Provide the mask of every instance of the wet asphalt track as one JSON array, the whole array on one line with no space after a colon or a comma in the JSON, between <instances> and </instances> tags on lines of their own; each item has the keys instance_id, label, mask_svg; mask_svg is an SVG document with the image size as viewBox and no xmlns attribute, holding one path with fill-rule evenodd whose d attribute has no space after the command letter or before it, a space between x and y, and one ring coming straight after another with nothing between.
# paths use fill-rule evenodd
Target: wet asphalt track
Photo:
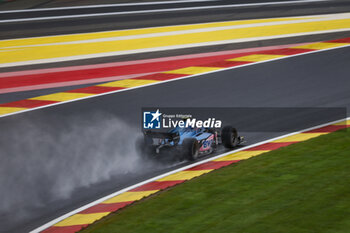
<instances>
[{"instance_id":1,"label":"wet asphalt track","mask_svg":"<svg viewBox=\"0 0 350 233\"><path fill-rule=\"evenodd\" d=\"M115 191L181 166L185 164L157 163L141 160L133 151L134 136L139 133L141 107L323 107L350 107L350 86L349 75L350 48L344 48L234 69L196 77L70 103L7 117L0 119L0 181L1 185L0 200L0 232L27 232L63 214ZM0 24L1 39L57 34L121 29L227 20L341 12L349 11L350 5L348 1L339 0L301 4L297 6L273 6L184 12L114 16L73 20L60 20L17 23ZM298 111L286 118L268 117L257 113L246 117L243 123L251 123L254 127L243 133L247 138L247 145L282 134L276 127L283 125L291 125L294 130L305 128L320 122L319 117L300 115ZM122 60L130 60L190 53L224 50L277 44L327 40L334 38L349 37L345 32L336 34L282 39L276 40L155 53L79 61L68 64L51 64L47 66L60 66L97 63ZM52 89L38 91L31 93L19 93L15 96L1 95L2 102L59 91ZM43 65L30 67L17 67L16 71L32 68L45 68ZM334 120L332 116L327 115L322 120ZM221 5L229 2L238 3L242 1L222 1ZM229 114L223 113L222 118L229 118ZM241 122L231 122L239 126Z\"/></svg>"},{"instance_id":2,"label":"wet asphalt track","mask_svg":"<svg viewBox=\"0 0 350 233\"><path fill-rule=\"evenodd\" d=\"M5 39L52 35L101 31L163 26L209 22L260 18L271 17L283 17L299 15L309 15L348 12L350 8L350 2L346 0L338 0L309 2L301 1L297 4L292 0L267 0L263 1L249 0L218 0L220 1L197 2L169 4L159 4L143 6L112 7L65 10L11 13L4 13L0 14L0 31L5 32L0 34L0 39ZM48 20L11 22L5 22L1 23L1 20L8 20L28 18L63 16L91 14L99 14L103 13L97 17L59 18ZM240 4L257 3L262 3L264 2L292 2L289 4L280 4L274 5L237 7L232 5ZM200 7L209 7L205 9L197 9L177 11L169 11L149 13L141 12L145 10L189 8ZM129 14L113 15L102 15L105 13L117 13L134 12ZM210 8L210 6L224 6L221 8Z\"/></svg>"},{"instance_id":3,"label":"wet asphalt track","mask_svg":"<svg viewBox=\"0 0 350 233\"><path fill-rule=\"evenodd\" d=\"M6 176L13 184L8 184L13 190L21 193L26 199L23 203L18 201L11 208L17 210L21 208L20 203L24 205L21 216L16 210L2 215L0 224L2 232L26 232L52 219L105 195L182 165L172 167L167 164L151 164L134 159L131 163L139 163L134 170L124 170L125 166L130 166L131 161L121 160L124 166L114 170L109 165L110 175L93 181L94 177L87 176L91 181L92 186L70 190L68 198L51 200L52 190L61 191L49 183L59 177L64 185L80 178L76 172L81 172L81 176L85 176L84 166L100 159L111 161L125 155L126 151L120 150L111 157L107 157L119 146L133 145L133 140L125 140L124 136L132 138L138 130L142 107L314 107L350 107L350 86L349 75L350 47L284 59L200 76L84 100L7 117L0 119L0 128L1 158L5 159L5 155L17 156L19 161L23 161L41 164L33 170L26 169L22 162L18 163L14 160L9 163L1 162L1 170L7 172ZM284 132L246 132L247 145L282 134ZM265 119L257 114L246 118L253 124L260 124L266 122L271 125L288 124L288 119L271 118ZM295 129L312 126L314 116L301 118L296 111L289 119L300 118ZM23 176L30 176L29 172L36 174L32 189L41 191L39 195L32 191L21 190L32 186L20 182L31 182L29 178L23 180ZM98 143L103 144L104 154L89 153L98 147ZM48 151L49 157L37 158L35 154L39 155ZM115 128L122 121L124 126ZM56 159L61 166L55 167ZM103 174L104 166L98 168ZM68 139L57 138L58 134ZM84 152L80 157L75 153ZM9 194L9 189L1 195ZM72 170L67 168L77 166ZM118 174L118 169L124 171ZM26 204L32 202L33 206ZM86 149L76 150L82 147Z\"/></svg>"}]
</instances>

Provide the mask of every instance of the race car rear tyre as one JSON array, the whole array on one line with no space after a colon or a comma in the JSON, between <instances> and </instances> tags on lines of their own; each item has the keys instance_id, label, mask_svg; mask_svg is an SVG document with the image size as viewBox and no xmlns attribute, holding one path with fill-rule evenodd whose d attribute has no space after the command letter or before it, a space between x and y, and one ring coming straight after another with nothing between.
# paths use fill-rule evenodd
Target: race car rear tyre
<instances>
[{"instance_id":1,"label":"race car rear tyre","mask_svg":"<svg viewBox=\"0 0 350 233\"><path fill-rule=\"evenodd\" d=\"M222 133L221 136L223 145L227 148L234 148L238 143L238 137L237 130L231 126L226 126L222 129Z\"/></svg>"},{"instance_id":2,"label":"race car rear tyre","mask_svg":"<svg viewBox=\"0 0 350 233\"><path fill-rule=\"evenodd\" d=\"M197 159L199 154L199 145L198 141L194 138L186 138L188 139L184 139L183 144L182 142L183 156L186 158L191 161L193 161Z\"/></svg>"}]
</instances>

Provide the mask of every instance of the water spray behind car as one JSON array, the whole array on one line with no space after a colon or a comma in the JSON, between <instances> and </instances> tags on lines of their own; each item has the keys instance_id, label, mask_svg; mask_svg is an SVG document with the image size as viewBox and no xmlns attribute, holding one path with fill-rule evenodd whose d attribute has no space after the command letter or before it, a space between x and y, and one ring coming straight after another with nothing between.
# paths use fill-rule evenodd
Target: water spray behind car
<instances>
[{"instance_id":1,"label":"water spray behind car","mask_svg":"<svg viewBox=\"0 0 350 233\"><path fill-rule=\"evenodd\" d=\"M68 198L79 188L88 186L114 178L116 184L118 178L123 179L131 174L142 174L146 171L154 170L164 165L141 158L135 147L135 135L142 135L138 130L111 115L103 114L96 114L92 116L67 117L63 116L54 116L49 119L33 119L15 122L20 126L17 131L11 131L10 126L6 136L0 137L0 159L7 162L0 163L0 214L17 208L16 217L26 214L30 214L29 210L37 207L44 206L55 200Z\"/></svg>"}]
</instances>

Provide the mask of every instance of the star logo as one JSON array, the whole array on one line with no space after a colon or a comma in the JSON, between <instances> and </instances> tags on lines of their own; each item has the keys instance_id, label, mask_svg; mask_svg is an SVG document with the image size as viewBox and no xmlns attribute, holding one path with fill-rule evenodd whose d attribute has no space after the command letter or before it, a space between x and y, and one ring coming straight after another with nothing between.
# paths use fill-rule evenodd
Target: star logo
<instances>
[{"instance_id":1,"label":"star logo","mask_svg":"<svg viewBox=\"0 0 350 233\"><path fill-rule=\"evenodd\" d=\"M159 109L156 109L158 110L154 113L151 113L152 117L151 123L152 122L155 120L159 121L159 116L163 115L160 113L159 114Z\"/></svg>"},{"instance_id":2,"label":"star logo","mask_svg":"<svg viewBox=\"0 0 350 233\"><path fill-rule=\"evenodd\" d=\"M157 111L144 111L143 114L143 128L146 129L159 129L161 128L161 124L162 112L161 114L158 108Z\"/></svg>"}]
</instances>

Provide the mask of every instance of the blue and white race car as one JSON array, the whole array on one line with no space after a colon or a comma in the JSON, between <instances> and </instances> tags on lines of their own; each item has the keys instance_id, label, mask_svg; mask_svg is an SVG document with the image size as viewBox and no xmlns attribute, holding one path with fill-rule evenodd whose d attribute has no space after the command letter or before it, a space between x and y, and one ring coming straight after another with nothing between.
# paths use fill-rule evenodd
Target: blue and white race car
<instances>
[{"instance_id":1,"label":"blue and white race car","mask_svg":"<svg viewBox=\"0 0 350 233\"><path fill-rule=\"evenodd\" d=\"M244 139L242 136L238 136L237 131L233 126L225 126L221 130L208 128L182 128L178 127L173 129L168 132L161 132L148 130L143 132L145 136L137 142L137 147L148 156L156 157L165 154L171 153L176 155L179 160L195 160L202 155L206 155L215 152L220 144L222 144L227 148L231 149L243 143Z\"/></svg>"}]
</instances>

